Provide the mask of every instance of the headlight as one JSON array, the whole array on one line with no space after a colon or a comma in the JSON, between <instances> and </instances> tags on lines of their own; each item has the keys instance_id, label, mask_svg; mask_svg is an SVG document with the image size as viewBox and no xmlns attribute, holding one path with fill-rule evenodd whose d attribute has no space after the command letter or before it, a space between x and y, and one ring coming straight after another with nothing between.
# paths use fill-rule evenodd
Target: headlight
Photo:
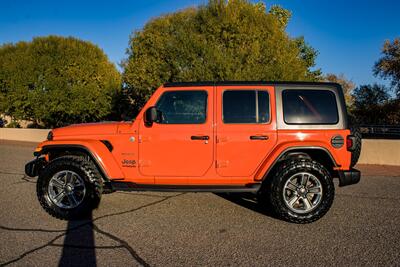
<instances>
[{"instance_id":1,"label":"headlight","mask_svg":"<svg viewBox=\"0 0 400 267\"><path fill-rule=\"evenodd\" d=\"M53 140L53 133L54 132L50 131L47 136L47 140L49 141Z\"/></svg>"}]
</instances>

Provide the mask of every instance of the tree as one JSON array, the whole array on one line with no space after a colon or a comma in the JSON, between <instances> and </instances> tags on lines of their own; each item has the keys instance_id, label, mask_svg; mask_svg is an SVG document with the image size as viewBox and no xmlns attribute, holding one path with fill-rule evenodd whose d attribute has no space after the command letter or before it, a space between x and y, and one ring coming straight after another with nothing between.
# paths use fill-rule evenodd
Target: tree
<instances>
[{"instance_id":1,"label":"tree","mask_svg":"<svg viewBox=\"0 0 400 267\"><path fill-rule=\"evenodd\" d=\"M25 113L28 116L32 116L32 111L27 104L27 94L20 85L23 84L32 84L28 77L26 77L19 71L24 66L29 69L32 65L31 58L27 55L28 43L24 42L20 42L15 45L7 44L0 47L0 113L11 116L14 121L17 118L23 118Z\"/></svg>"},{"instance_id":2,"label":"tree","mask_svg":"<svg viewBox=\"0 0 400 267\"><path fill-rule=\"evenodd\" d=\"M375 63L374 70L374 74L382 78L391 80L391 83L396 93L398 98L400 98L400 38L396 38L392 43L388 39L384 44L382 50L382 57Z\"/></svg>"},{"instance_id":3,"label":"tree","mask_svg":"<svg viewBox=\"0 0 400 267\"><path fill-rule=\"evenodd\" d=\"M352 113L354 119L357 124L383 124L388 123L387 118L387 108L390 101L390 97L388 93L386 88L382 85L375 84L373 85L363 85L357 88L353 92L353 100L354 98Z\"/></svg>"},{"instance_id":4,"label":"tree","mask_svg":"<svg viewBox=\"0 0 400 267\"><path fill-rule=\"evenodd\" d=\"M6 44L0 47L0 112L18 120L22 119L30 120L48 127L57 127L72 123L96 121L101 119L110 114L112 107L112 99L120 88L120 74L101 49L92 43L69 37L48 36L35 38L30 42L19 42L15 44Z\"/></svg>"},{"instance_id":5,"label":"tree","mask_svg":"<svg viewBox=\"0 0 400 267\"><path fill-rule=\"evenodd\" d=\"M355 84L350 80L349 80L342 74L338 75L330 73L323 76L323 81L325 81L337 83L341 85L342 87L346 102L347 106L349 106L350 107L353 102L353 98L352 93L355 88Z\"/></svg>"},{"instance_id":6,"label":"tree","mask_svg":"<svg viewBox=\"0 0 400 267\"><path fill-rule=\"evenodd\" d=\"M400 99L390 99L387 104L386 103L384 107L385 119L384 124L395 125L397 125L397 127L400 123Z\"/></svg>"},{"instance_id":7,"label":"tree","mask_svg":"<svg viewBox=\"0 0 400 267\"><path fill-rule=\"evenodd\" d=\"M157 87L166 82L187 81L259 80L291 81L296 80L318 80L320 72L310 70L314 66L317 52L313 49L302 39L294 39L289 37L285 31L287 23L290 17L290 12L277 6L268 11L263 3L254 4L245 0L211 0L208 4L194 8L189 8L181 11L156 18L148 22L143 29L132 34L127 52L128 58L122 63L124 91L130 95L137 111L143 105L145 101Z\"/></svg>"}]
</instances>

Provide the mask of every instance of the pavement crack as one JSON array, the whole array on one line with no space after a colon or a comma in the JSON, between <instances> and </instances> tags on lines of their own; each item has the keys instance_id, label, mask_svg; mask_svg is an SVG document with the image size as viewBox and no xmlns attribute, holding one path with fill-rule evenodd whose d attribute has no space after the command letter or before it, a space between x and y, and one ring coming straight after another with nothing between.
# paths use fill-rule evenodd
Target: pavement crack
<instances>
[{"instance_id":1,"label":"pavement crack","mask_svg":"<svg viewBox=\"0 0 400 267\"><path fill-rule=\"evenodd\" d=\"M55 240L56 242L56 240L66 234L64 233L62 234L61 234L52 239L47 243L43 245L37 247L26 252L25 252L17 257L9 261L4 263L0 263L0 266L6 266L12 263L14 263L21 260L25 257L48 246L52 245Z\"/></svg>"},{"instance_id":2,"label":"pavement crack","mask_svg":"<svg viewBox=\"0 0 400 267\"><path fill-rule=\"evenodd\" d=\"M122 245L110 246L84 246L78 245L60 244L51 244L48 246L56 247L60 247L64 248L65 247L69 248L84 249L109 249L122 248L126 248Z\"/></svg>"},{"instance_id":3,"label":"pavement crack","mask_svg":"<svg viewBox=\"0 0 400 267\"><path fill-rule=\"evenodd\" d=\"M50 229L34 228L14 228L1 225L0 224L0 229L8 231L33 232L55 233L65 232L69 231L73 231L85 226L92 224L92 222L105 218L109 217L116 216L132 212L135 212L144 208L161 203L168 199L179 196L186 193L181 193L181 194L165 197L161 200L156 201L133 209L121 212L104 215L96 218L88 222L85 222L69 229L65 230Z\"/></svg>"},{"instance_id":4,"label":"pavement crack","mask_svg":"<svg viewBox=\"0 0 400 267\"><path fill-rule=\"evenodd\" d=\"M163 199L156 201L150 203L133 209L125 211L113 213L101 216L93 219L93 223L94 222L101 219L110 217L117 216L129 213L135 212L142 209L158 204L175 197L181 196L182 195L187 193L181 193L176 195L164 197Z\"/></svg>"},{"instance_id":5,"label":"pavement crack","mask_svg":"<svg viewBox=\"0 0 400 267\"><path fill-rule=\"evenodd\" d=\"M124 247L139 264L146 267L150 266L145 260L138 255L138 254L125 240L121 239L118 237L100 229L98 226L94 225L93 226L93 230L106 236L111 239L120 243L122 247Z\"/></svg>"},{"instance_id":6,"label":"pavement crack","mask_svg":"<svg viewBox=\"0 0 400 267\"><path fill-rule=\"evenodd\" d=\"M109 249L116 248L125 248L137 262L143 266L150 266L145 260L141 258L133 248L124 240L118 237L100 229L98 226L94 225L94 222L102 219L121 215L135 212L148 207L156 205L165 201L172 198L180 196L187 193L180 193L180 194L164 197L163 199L156 201L150 203L130 210L104 215L87 222L78 225L69 229L63 230L42 229L26 228L13 228L5 226L0 225L0 229L8 231L25 232L27 231L32 232L57 233L63 232L58 235L47 243L23 253L17 257L9 261L4 263L0 263L0 266L5 266L18 261L22 259L28 255L49 246L60 247L64 246L69 247L73 246L73 247L85 249L96 248L104 249L109 248ZM66 235L71 232L81 228L88 225L91 226L92 230L102 234L115 241L119 242L122 245L118 246L104 246L102 247L78 246L66 244L65 245L55 244L54 243L57 239L61 237Z\"/></svg>"},{"instance_id":7,"label":"pavement crack","mask_svg":"<svg viewBox=\"0 0 400 267\"><path fill-rule=\"evenodd\" d=\"M92 222L87 222L67 230L44 229L38 228L13 228L5 226L0 225L0 229L8 231L25 232L36 232L53 233L58 233L62 232L66 233L68 231L72 231L87 225L91 223Z\"/></svg>"}]
</instances>

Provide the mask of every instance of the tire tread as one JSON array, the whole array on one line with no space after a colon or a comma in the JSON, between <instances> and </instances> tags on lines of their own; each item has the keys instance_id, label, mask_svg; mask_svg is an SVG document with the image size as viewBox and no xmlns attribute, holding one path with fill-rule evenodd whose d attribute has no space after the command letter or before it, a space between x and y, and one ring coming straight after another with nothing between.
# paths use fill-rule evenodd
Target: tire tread
<instances>
[{"instance_id":1,"label":"tire tread","mask_svg":"<svg viewBox=\"0 0 400 267\"><path fill-rule=\"evenodd\" d=\"M50 215L58 219L65 220L69 220L82 217L91 211L92 209L97 207L100 201L103 188L103 180L95 165L90 161L81 156L69 155L57 158L51 161L40 174L37 183L37 197L41 206ZM43 184L51 173L53 172L55 168L59 168L61 166L73 166L80 169L84 172L86 177L81 177L92 185L92 190L89 190L91 203L86 203L86 208L83 210L79 209L77 213L75 209L69 210L62 209L49 205L49 204L44 195L43 188Z\"/></svg>"},{"instance_id":2,"label":"tire tread","mask_svg":"<svg viewBox=\"0 0 400 267\"><path fill-rule=\"evenodd\" d=\"M270 184L270 203L276 215L289 222L300 224L310 223L318 220L326 214L332 205L335 191L332 179L327 169L321 164L314 160L302 158L303 159L290 159L279 166ZM321 183L326 182L326 187L320 208L319 207L306 214L297 214L289 210L281 198L281 191L279 188L285 180L283 179L286 177L292 172L298 170L311 170L320 174L319 179L322 179Z\"/></svg>"}]
</instances>

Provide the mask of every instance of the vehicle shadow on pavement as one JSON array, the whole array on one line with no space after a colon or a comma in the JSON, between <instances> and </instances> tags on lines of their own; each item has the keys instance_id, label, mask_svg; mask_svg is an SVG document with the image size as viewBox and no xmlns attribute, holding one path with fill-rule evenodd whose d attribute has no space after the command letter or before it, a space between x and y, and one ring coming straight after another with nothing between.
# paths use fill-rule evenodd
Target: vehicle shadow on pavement
<instances>
[{"instance_id":1,"label":"vehicle shadow on pavement","mask_svg":"<svg viewBox=\"0 0 400 267\"><path fill-rule=\"evenodd\" d=\"M216 195L235 204L248 209L275 219L279 219L274 213L267 200L262 199L258 199L257 195L256 195L252 193L217 193L214 195Z\"/></svg>"},{"instance_id":2,"label":"vehicle shadow on pavement","mask_svg":"<svg viewBox=\"0 0 400 267\"><path fill-rule=\"evenodd\" d=\"M64 244L60 245L63 248L61 257L59 261L59 266L97 266L96 261L96 250L94 234L92 213L90 213L85 220L70 220L68 223L64 240Z\"/></svg>"}]
</instances>

